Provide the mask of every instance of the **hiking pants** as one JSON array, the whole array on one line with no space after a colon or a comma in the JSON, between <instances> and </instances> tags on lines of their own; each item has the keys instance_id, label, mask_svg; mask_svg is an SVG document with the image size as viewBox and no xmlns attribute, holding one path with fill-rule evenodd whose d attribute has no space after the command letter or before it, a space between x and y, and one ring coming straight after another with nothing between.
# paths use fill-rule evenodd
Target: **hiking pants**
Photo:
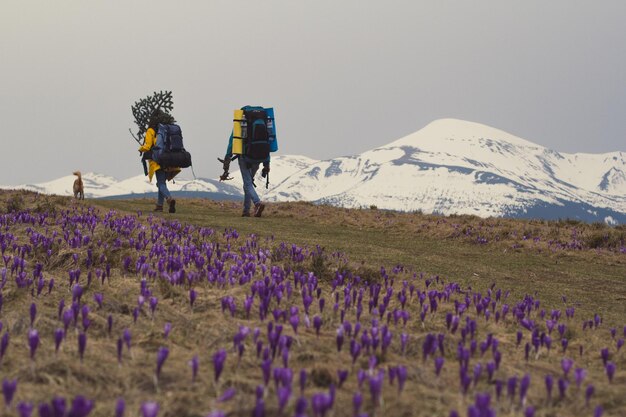
<instances>
[{"instance_id":1,"label":"hiking pants","mask_svg":"<svg viewBox=\"0 0 626 417\"><path fill-rule=\"evenodd\" d=\"M240 156L238 160L239 165L243 181L244 199L244 205L243 212L249 212L251 207L251 203L257 204L261 201L257 194L255 188L253 184L253 179L257 172L259 167L259 163L249 163L245 161L245 158Z\"/></svg>"},{"instance_id":2,"label":"hiking pants","mask_svg":"<svg viewBox=\"0 0 626 417\"><path fill-rule=\"evenodd\" d=\"M155 172L157 189L158 189L158 194L157 205L163 206L165 199L169 199L171 196L166 184L166 180L167 174L163 169L160 169Z\"/></svg>"}]
</instances>

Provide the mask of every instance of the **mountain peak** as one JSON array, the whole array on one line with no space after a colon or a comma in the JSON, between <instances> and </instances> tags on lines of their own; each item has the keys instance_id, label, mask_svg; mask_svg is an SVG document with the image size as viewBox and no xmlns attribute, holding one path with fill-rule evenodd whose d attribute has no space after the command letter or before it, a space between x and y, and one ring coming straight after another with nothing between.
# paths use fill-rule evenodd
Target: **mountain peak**
<instances>
[{"instance_id":1,"label":"mountain peak","mask_svg":"<svg viewBox=\"0 0 626 417\"><path fill-rule=\"evenodd\" d=\"M476 145L487 144L495 142L509 144L514 146L531 148L541 152L546 149L539 145L521 138L499 129L479 123L453 118L441 118L433 121L421 129L400 139L399 139L388 146L412 146L420 148L427 144L431 146L444 145L450 145L450 142L454 142L455 146L460 142Z\"/></svg>"}]
</instances>

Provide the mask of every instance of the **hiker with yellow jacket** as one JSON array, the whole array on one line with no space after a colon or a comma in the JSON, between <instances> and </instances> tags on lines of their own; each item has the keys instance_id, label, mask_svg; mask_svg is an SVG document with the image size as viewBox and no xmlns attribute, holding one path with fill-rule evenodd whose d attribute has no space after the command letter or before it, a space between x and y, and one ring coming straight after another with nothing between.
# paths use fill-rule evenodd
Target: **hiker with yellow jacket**
<instances>
[{"instance_id":1,"label":"hiker with yellow jacket","mask_svg":"<svg viewBox=\"0 0 626 417\"><path fill-rule=\"evenodd\" d=\"M148 176L151 183L153 176L156 176L156 183L158 191L158 196L156 206L154 212L162 212L164 201L168 203L169 209L169 213L175 213L175 208L176 200L172 198L167 186L166 181L172 180L181 170L179 167L163 168L154 160L150 159L149 164ZM175 123L175 119L169 114L159 109L157 109L152 115L148 124L148 127L145 134L144 143L139 149L139 153L149 153L155 145L157 140L157 128L160 123L166 125Z\"/></svg>"}]
</instances>

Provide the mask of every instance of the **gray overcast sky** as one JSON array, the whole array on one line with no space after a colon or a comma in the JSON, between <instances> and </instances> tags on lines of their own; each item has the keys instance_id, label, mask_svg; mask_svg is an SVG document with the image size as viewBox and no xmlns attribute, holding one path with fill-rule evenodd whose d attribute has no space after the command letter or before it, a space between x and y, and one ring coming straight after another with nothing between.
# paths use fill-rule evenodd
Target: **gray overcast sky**
<instances>
[{"instance_id":1,"label":"gray overcast sky","mask_svg":"<svg viewBox=\"0 0 626 417\"><path fill-rule=\"evenodd\" d=\"M322 159L363 152L418 130L436 118L452 117L488 124L558 151L599 153L626 149L626 1L532 0L519 1L317 0L180 0L2 0L0 7L0 142L1 184L10 185L48 180L70 174L73 170L94 171L121 179L142 173L136 148L127 128L135 130L130 105L156 90L173 90L175 117L182 126L187 148L192 152L196 175L215 178L221 173L216 157L223 155L232 124L232 109L248 104L275 106L280 152Z\"/></svg>"}]
</instances>

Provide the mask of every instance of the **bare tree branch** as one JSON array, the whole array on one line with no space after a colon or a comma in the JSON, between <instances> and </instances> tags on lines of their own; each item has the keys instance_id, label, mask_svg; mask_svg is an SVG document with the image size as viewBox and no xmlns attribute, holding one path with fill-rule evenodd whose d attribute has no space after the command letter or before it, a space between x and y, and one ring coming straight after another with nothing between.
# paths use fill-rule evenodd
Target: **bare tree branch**
<instances>
[{"instance_id":1,"label":"bare tree branch","mask_svg":"<svg viewBox=\"0 0 626 417\"><path fill-rule=\"evenodd\" d=\"M172 111L173 107L172 91L162 91L158 92L155 92L151 95L137 101L131 106L131 110L135 119L135 124L137 125L138 129L136 136L133 135L136 141L144 136L147 129L150 118L157 109L163 110L168 113Z\"/></svg>"}]
</instances>

